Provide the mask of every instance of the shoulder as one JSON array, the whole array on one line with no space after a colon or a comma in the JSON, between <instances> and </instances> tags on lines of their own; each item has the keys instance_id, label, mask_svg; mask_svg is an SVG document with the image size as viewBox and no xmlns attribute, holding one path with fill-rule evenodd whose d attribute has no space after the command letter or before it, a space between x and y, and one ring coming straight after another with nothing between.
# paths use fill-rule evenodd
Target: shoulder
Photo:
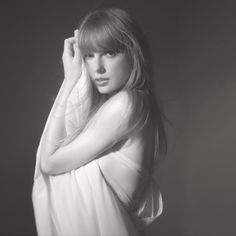
<instances>
[{"instance_id":1,"label":"shoulder","mask_svg":"<svg viewBox=\"0 0 236 236\"><path fill-rule=\"evenodd\" d=\"M99 133L103 133L103 135L107 136L113 133L115 142L117 142L121 139L129 137L143 128L147 123L149 118L149 113L144 107L143 102L143 94L137 91L127 90L122 90L117 93L108 99L97 111L88 123L87 127L90 127L93 132L100 129Z\"/></svg>"},{"instance_id":2,"label":"shoulder","mask_svg":"<svg viewBox=\"0 0 236 236\"><path fill-rule=\"evenodd\" d=\"M111 106L117 109L122 109L120 110L131 108L135 108L133 107L138 106L146 104L146 98L145 94L136 90L129 90L125 89L120 91L114 95L106 102L105 106Z\"/></svg>"},{"instance_id":3,"label":"shoulder","mask_svg":"<svg viewBox=\"0 0 236 236\"><path fill-rule=\"evenodd\" d=\"M134 90L129 90L125 89L120 91L111 97L104 103L103 104L96 113L92 120L94 121L98 121L102 120L104 122L112 121L113 122L122 122L124 123L128 122L129 124L133 123L140 122L148 115L149 111L148 105L147 105L144 93Z\"/></svg>"},{"instance_id":4,"label":"shoulder","mask_svg":"<svg viewBox=\"0 0 236 236\"><path fill-rule=\"evenodd\" d=\"M96 112L91 121L97 121L95 122L102 120L108 122L106 121L111 120L114 122L118 122L120 120L124 120L122 121L129 119L132 115L135 109L134 108L134 104L137 103L133 100L136 100L134 95L135 91L125 90L121 90L115 94L103 103L103 104Z\"/></svg>"},{"instance_id":5,"label":"shoulder","mask_svg":"<svg viewBox=\"0 0 236 236\"><path fill-rule=\"evenodd\" d=\"M103 103L100 107L95 113L91 120L91 123L96 123L100 121L103 122L109 122L111 121L115 123L117 122L123 117L124 113L127 113L129 109L130 111L131 102L131 98L128 91L124 90L122 90L115 94Z\"/></svg>"},{"instance_id":6,"label":"shoulder","mask_svg":"<svg viewBox=\"0 0 236 236\"><path fill-rule=\"evenodd\" d=\"M138 117L140 113L144 113L148 111L148 104L144 94L141 92L134 90L129 90L125 89L120 91L114 95L103 104L101 111L103 113L109 112L112 116L112 114L118 117L126 118L126 119L130 118L134 116Z\"/></svg>"},{"instance_id":7,"label":"shoulder","mask_svg":"<svg viewBox=\"0 0 236 236\"><path fill-rule=\"evenodd\" d=\"M120 91L111 97L106 103L109 105L116 106L116 108L120 108L121 109L127 106L131 102L131 98L130 91L126 90L122 90Z\"/></svg>"},{"instance_id":8,"label":"shoulder","mask_svg":"<svg viewBox=\"0 0 236 236\"><path fill-rule=\"evenodd\" d=\"M122 90L109 99L106 107L112 117L116 117L117 121L119 121L128 128L129 132L136 130L137 131L143 128L147 123L149 119L150 111L150 109L148 99L148 95L143 92L135 90Z\"/></svg>"},{"instance_id":9,"label":"shoulder","mask_svg":"<svg viewBox=\"0 0 236 236\"><path fill-rule=\"evenodd\" d=\"M99 107L98 113L107 113L105 112L114 113L118 113L118 114L123 111L127 109L130 105L131 101L130 95L129 95L128 91L123 90L121 91L120 91L111 97L106 101L103 104L100 108Z\"/></svg>"}]
</instances>

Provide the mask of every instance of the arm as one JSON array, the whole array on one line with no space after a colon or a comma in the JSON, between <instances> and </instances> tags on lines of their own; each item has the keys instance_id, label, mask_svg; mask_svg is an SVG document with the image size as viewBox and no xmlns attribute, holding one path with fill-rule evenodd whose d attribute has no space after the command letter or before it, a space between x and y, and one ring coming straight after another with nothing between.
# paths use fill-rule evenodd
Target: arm
<instances>
[{"instance_id":1,"label":"arm","mask_svg":"<svg viewBox=\"0 0 236 236\"><path fill-rule=\"evenodd\" d=\"M72 90L81 74L81 60L79 52L77 43L78 31L75 31L75 37L70 38L65 40L63 56L62 56L64 68L65 76L61 90L57 97L54 105L50 115L51 117L44 133L41 143L41 165L44 161L45 157L52 155L59 147L58 143L64 138L66 137L65 120L65 116L66 106L67 100Z\"/></svg>"},{"instance_id":2,"label":"arm","mask_svg":"<svg viewBox=\"0 0 236 236\"><path fill-rule=\"evenodd\" d=\"M43 172L49 175L54 175L64 173L80 167L89 162L93 160L100 154L111 147L125 132L127 129L130 115L129 102L129 97L126 91L121 91L106 102L98 111L94 116L86 129L79 135L73 141L67 145L59 148L54 153L45 155L44 162L42 162L42 168Z\"/></svg>"}]
</instances>

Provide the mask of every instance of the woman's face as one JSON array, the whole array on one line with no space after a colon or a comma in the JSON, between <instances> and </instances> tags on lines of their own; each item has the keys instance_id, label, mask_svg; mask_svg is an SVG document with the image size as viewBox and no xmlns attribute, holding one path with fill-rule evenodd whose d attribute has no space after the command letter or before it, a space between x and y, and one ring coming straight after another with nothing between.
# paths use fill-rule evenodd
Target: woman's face
<instances>
[{"instance_id":1,"label":"woman's face","mask_svg":"<svg viewBox=\"0 0 236 236\"><path fill-rule=\"evenodd\" d=\"M130 63L125 53L115 53L111 51L105 52L94 52L87 55L84 57L85 63L88 73L94 84L100 93L110 95L114 93L123 87L126 83L130 77L131 69Z\"/></svg>"}]
</instances>

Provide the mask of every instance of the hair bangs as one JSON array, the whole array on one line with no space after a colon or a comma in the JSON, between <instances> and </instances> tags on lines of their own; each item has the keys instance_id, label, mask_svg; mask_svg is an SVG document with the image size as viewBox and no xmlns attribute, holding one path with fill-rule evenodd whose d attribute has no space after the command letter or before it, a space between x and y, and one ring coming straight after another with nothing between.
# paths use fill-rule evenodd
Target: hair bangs
<instances>
[{"instance_id":1,"label":"hair bangs","mask_svg":"<svg viewBox=\"0 0 236 236\"><path fill-rule=\"evenodd\" d=\"M116 52L116 53L125 51L125 45L122 43L121 36L116 33L118 32L115 32L113 27L106 24L99 24L99 22L93 22L93 24L83 25L80 30L79 37L79 46L82 56L84 56L92 52L100 52L111 51Z\"/></svg>"}]
</instances>

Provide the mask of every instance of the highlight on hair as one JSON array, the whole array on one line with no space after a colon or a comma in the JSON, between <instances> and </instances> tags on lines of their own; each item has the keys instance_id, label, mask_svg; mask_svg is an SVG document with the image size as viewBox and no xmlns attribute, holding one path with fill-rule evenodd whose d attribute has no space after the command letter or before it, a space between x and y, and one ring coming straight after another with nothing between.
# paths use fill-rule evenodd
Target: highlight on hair
<instances>
[{"instance_id":1,"label":"highlight on hair","mask_svg":"<svg viewBox=\"0 0 236 236\"><path fill-rule=\"evenodd\" d=\"M146 40L145 37L137 24L124 10L117 8L103 8L91 12L84 18L79 27L79 46L83 59L90 53L95 52L101 52L112 51L116 53L121 52L125 53L128 57L132 68L130 76L127 82L123 88L128 91L131 98L131 109L134 109L134 123L127 132L127 135L134 131L136 131L147 123L148 119L152 119L155 124L155 128L156 132L155 137L155 151L156 155L166 152L167 146L166 137L163 122L163 116L157 103L154 94L150 85L151 73L151 61ZM106 100L104 96L95 89L92 83L89 84L90 88L84 96L76 106L80 106L89 99L91 100L91 105L85 113L89 115L85 116L86 122L80 127L78 127L76 132L66 139L63 145L71 141L81 132L85 129L94 113L99 109ZM141 100L136 98L141 95L146 95L142 98L146 97L148 102L144 105L139 104ZM135 114L138 106L142 111L139 115Z\"/></svg>"}]
</instances>

